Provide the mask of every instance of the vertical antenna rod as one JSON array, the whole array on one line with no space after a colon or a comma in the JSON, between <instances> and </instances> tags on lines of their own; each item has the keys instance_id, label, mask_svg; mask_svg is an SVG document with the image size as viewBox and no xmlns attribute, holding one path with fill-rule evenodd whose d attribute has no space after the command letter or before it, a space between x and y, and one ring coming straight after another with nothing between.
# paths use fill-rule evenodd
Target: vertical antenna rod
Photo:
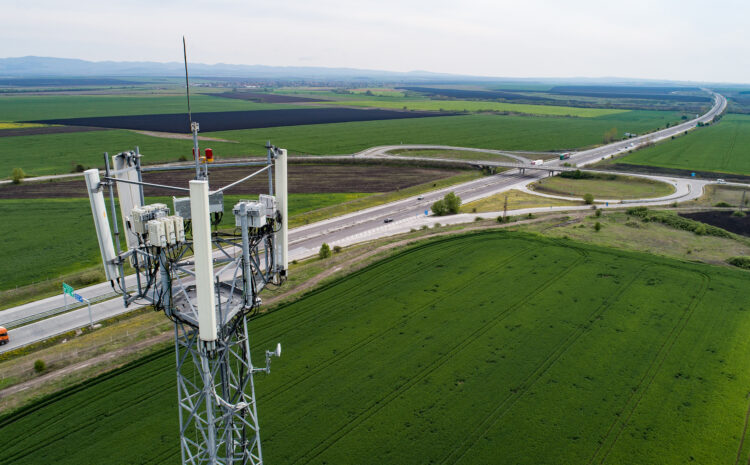
<instances>
[{"instance_id":1,"label":"vertical antenna rod","mask_svg":"<svg viewBox=\"0 0 750 465\"><path fill-rule=\"evenodd\" d=\"M184 35L183 38L183 46L185 70L186 89L187 103L188 115L190 123L190 128L193 135L193 140L194 146L193 148L196 167L196 180L199 180L203 178L200 167L200 153L198 143L198 135L199 126L197 122L193 122L192 119L191 109L189 95L189 87L188 68L186 52L186 43Z\"/></svg>"},{"instance_id":2,"label":"vertical antenna rod","mask_svg":"<svg viewBox=\"0 0 750 465\"><path fill-rule=\"evenodd\" d=\"M188 68L187 64L186 49L186 41L183 35L183 45L184 59L185 71L186 87L187 105L189 121L192 123L191 108L190 104L189 91Z\"/></svg>"}]
</instances>

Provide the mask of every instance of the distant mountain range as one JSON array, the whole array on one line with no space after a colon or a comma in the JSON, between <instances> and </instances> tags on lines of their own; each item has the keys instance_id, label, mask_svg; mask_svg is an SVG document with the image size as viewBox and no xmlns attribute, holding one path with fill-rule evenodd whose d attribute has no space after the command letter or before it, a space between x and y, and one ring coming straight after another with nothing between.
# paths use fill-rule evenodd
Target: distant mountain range
<instances>
[{"instance_id":1,"label":"distant mountain range","mask_svg":"<svg viewBox=\"0 0 750 465\"><path fill-rule=\"evenodd\" d=\"M518 78L482 77L421 71L399 72L345 68L307 67L288 67L257 65L214 64L190 63L189 70L192 77L256 79L304 80L359 81L375 81L417 83L500 82L512 82L569 84L576 83L622 85L673 85L681 82L675 81L619 78L612 77L592 78ZM33 78L74 77L78 78L127 77L180 77L184 75L184 64L180 62L123 62L111 61L95 62L78 59L47 57L28 56L22 57L0 58L0 80L6 81L10 78Z\"/></svg>"},{"instance_id":2,"label":"distant mountain range","mask_svg":"<svg viewBox=\"0 0 750 465\"><path fill-rule=\"evenodd\" d=\"M7 77L100 77L104 76L149 77L175 77L184 75L184 64L180 62L161 63L157 62L117 62L113 61L95 62L77 59L27 56L14 58L0 58L0 76ZM344 68L306 67L283 67L259 65L237 65L220 63L213 65L198 63L189 63L189 71L192 77L220 77L274 79L322 79L371 80L375 79L386 80L430 80L455 79L459 76L422 71L398 72ZM473 79L461 75L460 79Z\"/></svg>"}]
</instances>

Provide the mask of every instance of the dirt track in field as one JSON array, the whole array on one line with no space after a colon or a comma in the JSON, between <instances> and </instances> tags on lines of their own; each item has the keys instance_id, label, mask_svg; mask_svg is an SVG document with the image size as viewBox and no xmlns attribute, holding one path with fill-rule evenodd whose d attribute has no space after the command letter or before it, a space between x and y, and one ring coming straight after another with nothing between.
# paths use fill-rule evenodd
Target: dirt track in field
<instances>
[{"instance_id":1,"label":"dirt track in field","mask_svg":"<svg viewBox=\"0 0 750 465\"><path fill-rule=\"evenodd\" d=\"M144 131L136 130L135 132L144 135L155 137L168 139L191 140L193 138L192 134L166 133L162 132ZM204 141L213 141L231 143L237 143L237 141L230 140L203 136L198 136L198 139Z\"/></svg>"},{"instance_id":2,"label":"dirt track in field","mask_svg":"<svg viewBox=\"0 0 750 465\"><path fill-rule=\"evenodd\" d=\"M289 164L288 182L290 193L345 193L350 192L365 193L388 192L456 175L466 171L455 169L446 169L400 166ZM87 196L84 180L27 183L18 185L9 184L0 187L0 199L47 198L82 198ZM144 181L181 187L187 187L188 181L194 178L194 169L153 172L144 173ZM213 189L229 184L253 172L257 167L209 169L210 184ZM266 173L262 173L247 181L228 190L224 194L245 194L249 195L268 192L268 177ZM143 191L146 196L188 195L184 192L172 191L146 186Z\"/></svg>"}]
</instances>

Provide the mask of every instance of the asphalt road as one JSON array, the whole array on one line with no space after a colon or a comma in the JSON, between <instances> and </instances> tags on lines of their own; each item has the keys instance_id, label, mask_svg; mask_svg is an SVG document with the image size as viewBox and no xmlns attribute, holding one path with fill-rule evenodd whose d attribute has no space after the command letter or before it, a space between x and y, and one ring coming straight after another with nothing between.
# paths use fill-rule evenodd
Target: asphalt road
<instances>
[{"instance_id":1,"label":"asphalt road","mask_svg":"<svg viewBox=\"0 0 750 465\"><path fill-rule=\"evenodd\" d=\"M291 230L289 237L290 260L308 257L316 253L323 242L333 245L348 245L400 233L427 224L473 221L477 214L438 219L424 215L432 204L452 190L466 203L514 188L522 188L531 182L547 175L547 171L526 170L524 175L515 169L425 194L423 198L413 197L334 218ZM667 129L573 154L568 161L555 160L545 163L543 167L554 167L566 162L583 166L596 162L611 155L620 153L645 142L656 142L695 128L697 123L710 121L726 108L726 98L714 93L716 102L710 111L698 118ZM82 327L89 323L88 310L86 306L10 330L10 343L0 347L0 353ZM28 318L64 306L61 295L0 311L0 325L23 318ZM662 203L699 197L706 182L659 176L650 177L675 184L678 188L676 193L668 199L659 199ZM93 321L97 322L140 307L134 304L125 310L120 297L92 304ZM366 158L387 156L388 151L396 149L463 149L458 147L421 145L398 145L370 148L353 156ZM112 294L110 283L102 283L77 290L79 294L92 300L109 298ZM521 160L517 155L507 152L471 148L467 151L493 152ZM656 203L646 200L641 203L633 201L630 205ZM134 276L127 280L128 287L135 283ZM476 160L476 164L486 164L486 161ZM386 218L394 220L385 224ZM542 209L549 212L558 209Z\"/></svg>"}]
</instances>

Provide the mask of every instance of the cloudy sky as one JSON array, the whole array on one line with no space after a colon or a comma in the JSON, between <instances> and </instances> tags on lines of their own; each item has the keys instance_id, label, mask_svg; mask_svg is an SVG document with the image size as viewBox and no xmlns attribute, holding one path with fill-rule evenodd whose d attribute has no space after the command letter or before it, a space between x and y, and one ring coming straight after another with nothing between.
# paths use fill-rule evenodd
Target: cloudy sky
<instances>
[{"instance_id":1,"label":"cloudy sky","mask_svg":"<svg viewBox=\"0 0 750 465\"><path fill-rule=\"evenodd\" d=\"M208 2L161 0L100 1L4 0L0 17L0 54L6 58L30 55L75 58L97 61L181 61L181 36L187 35L191 62L301 66L345 67L399 71L421 70L472 75L519 77L625 77L750 83L749 39L750 2L746 0L632 0L626 3L602 0L450 0L380 0L376 1L298 0L251 1L215 0Z\"/></svg>"}]
</instances>

